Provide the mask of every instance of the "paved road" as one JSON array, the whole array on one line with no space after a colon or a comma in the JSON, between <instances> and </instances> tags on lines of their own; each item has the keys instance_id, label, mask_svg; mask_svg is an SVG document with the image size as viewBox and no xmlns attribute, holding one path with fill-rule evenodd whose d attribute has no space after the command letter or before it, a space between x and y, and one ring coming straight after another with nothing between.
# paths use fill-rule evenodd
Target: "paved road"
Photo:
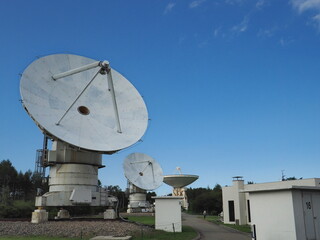
<instances>
[{"instance_id":1,"label":"paved road","mask_svg":"<svg viewBox=\"0 0 320 240\"><path fill-rule=\"evenodd\" d=\"M192 227L200 233L200 239L203 240L251 240L251 238L249 234L239 232L239 231L215 224L202 219L195 215L191 215L183 213L182 215L183 225L191 226Z\"/></svg>"}]
</instances>

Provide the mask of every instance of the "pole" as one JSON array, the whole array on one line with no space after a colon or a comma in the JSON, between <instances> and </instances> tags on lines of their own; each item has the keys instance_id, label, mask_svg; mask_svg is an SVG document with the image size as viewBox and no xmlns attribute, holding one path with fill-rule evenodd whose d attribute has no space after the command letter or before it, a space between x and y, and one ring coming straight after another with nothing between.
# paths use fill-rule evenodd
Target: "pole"
<instances>
[{"instance_id":1,"label":"pole","mask_svg":"<svg viewBox=\"0 0 320 240\"><path fill-rule=\"evenodd\" d=\"M110 65L108 65L107 72L108 84L109 90L111 94L113 106L116 120L117 127L118 129L118 133L122 133L120 122L119 112L118 111L116 99L114 87L113 82L111 71Z\"/></svg>"},{"instance_id":2,"label":"pole","mask_svg":"<svg viewBox=\"0 0 320 240\"><path fill-rule=\"evenodd\" d=\"M68 71L61 73L53 75L52 78L55 81L61 78L62 78L84 71L94 68L95 68L101 65L101 63L100 61L96 61L96 62L89 64L83 66L78 68L72 69Z\"/></svg>"}]
</instances>

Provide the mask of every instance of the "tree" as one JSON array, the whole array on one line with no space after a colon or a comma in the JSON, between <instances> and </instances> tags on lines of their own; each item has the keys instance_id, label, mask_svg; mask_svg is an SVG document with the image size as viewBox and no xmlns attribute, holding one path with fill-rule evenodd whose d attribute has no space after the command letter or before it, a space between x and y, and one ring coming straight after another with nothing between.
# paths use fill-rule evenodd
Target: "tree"
<instances>
[{"instance_id":1,"label":"tree","mask_svg":"<svg viewBox=\"0 0 320 240\"><path fill-rule=\"evenodd\" d=\"M203 212L205 209L208 213L213 214L217 214L221 212L222 210L222 190L220 185L216 184L214 188L210 189L209 187L205 188L199 188L191 189L193 188L188 188L186 192L190 205L190 210L194 212Z\"/></svg>"},{"instance_id":2,"label":"tree","mask_svg":"<svg viewBox=\"0 0 320 240\"><path fill-rule=\"evenodd\" d=\"M12 196L14 196L15 190L16 192L17 178L17 172L10 161L11 160L2 160L0 163L0 201L4 203L8 203L9 199L13 199Z\"/></svg>"},{"instance_id":3,"label":"tree","mask_svg":"<svg viewBox=\"0 0 320 240\"><path fill-rule=\"evenodd\" d=\"M282 181L296 180L297 180L297 179L294 175L293 177L283 178ZM302 177L298 179L303 179Z\"/></svg>"},{"instance_id":4,"label":"tree","mask_svg":"<svg viewBox=\"0 0 320 240\"><path fill-rule=\"evenodd\" d=\"M121 210L125 208L128 204L128 198L127 198L125 193L118 185L112 186L114 185L105 186L105 187L108 191L110 196L111 195L117 197L119 202L118 203Z\"/></svg>"},{"instance_id":5,"label":"tree","mask_svg":"<svg viewBox=\"0 0 320 240\"><path fill-rule=\"evenodd\" d=\"M146 196L146 200L152 204L156 201L155 200L154 198L151 198L156 196L158 195L154 192L147 192Z\"/></svg>"},{"instance_id":6,"label":"tree","mask_svg":"<svg viewBox=\"0 0 320 240\"><path fill-rule=\"evenodd\" d=\"M48 191L48 183L43 181L42 177L40 175L29 170L24 173L19 170L19 174L17 171L9 160L2 160L0 163L0 203L4 201L8 203L9 200L21 200L28 201L32 200L33 202L35 196L37 192L37 188L42 188L43 192Z\"/></svg>"},{"instance_id":7,"label":"tree","mask_svg":"<svg viewBox=\"0 0 320 240\"><path fill-rule=\"evenodd\" d=\"M14 189L15 181L15 180L17 176L17 172L15 168L13 167L11 162L9 161L11 160L4 160L0 162L0 186L9 186L10 190L13 189Z\"/></svg>"}]
</instances>

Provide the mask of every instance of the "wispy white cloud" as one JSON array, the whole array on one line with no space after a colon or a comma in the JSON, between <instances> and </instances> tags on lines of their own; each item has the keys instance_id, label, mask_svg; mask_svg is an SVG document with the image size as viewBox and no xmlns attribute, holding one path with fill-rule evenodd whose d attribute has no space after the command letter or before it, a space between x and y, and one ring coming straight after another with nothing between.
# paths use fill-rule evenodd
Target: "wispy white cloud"
<instances>
[{"instance_id":1,"label":"wispy white cloud","mask_svg":"<svg viewBox=\"0 0 320 240\"><path fill-rule=\"evenodd\" d=\"M288 45L294 42L294 40L290 38L282 38L284 37L280 38L279 42L282 47L283 45L283 47Z\"/></svg>"},{"instance_id":2,"label":"wispy white cloud","mask_svg":"<svg viewBox=\"0 0 320 240\"><path fill-rule=\"evenodd\" d=\"M258 9L262 9L265 4L265 0L258 0L256 4L256 8Z\"/></svg>"},{"instance_id":3,"label":"wispy white cloud","mask_svg":"<svg viewBox=\"0 0 320 240\"><path fill-rule=\"evenodd\" d=\"M257 36L263 38L269 38L274 36L276 31L278 30L278 27L272 27L274 28L264 29L260 29L258 32Z\"/></svg>"},{"instance_id":4,"label":"wispy white cloud","mask_svg":"<svg viewBox=\"0 0 320 240\"><path fill-rule=\"evenodd\" d=\"M291 2L292 6L298 10L300 14L301 13L304 12L308 10L315 10L320 11L320 0L291 0Z\"/></svg>"},{"instance_id":5,"label":"wispy white cloud","mask_svg":"<svg viewBox=\"0 0 320 240\"><path fill-rule=\"evenodd\" d=\"M234 25L231 29L232 32L236 33L240 33L245 32L248 28L249 19L248 17L244 17L244 18L241 23Z\"/></svg>"},{"instance_id":6,"label":"wispy white cloud","mask_svg":"<svg viewBox=\"0 0 320 240\"><path fill-rule=\"evenodd\" d=\"M313 23L318 29L320 32L320 0L291 0L291 3L293 7L294 8L301 14L307 11L313 12L313 17L311 17L311 19Z\"/></svg>"},{"instance_id":7,"label":"wispy white cloud","mask_svg":"<svg viewBox=\"0 0 320 240\"><path fill-rule=\"evenodd\" d=\"M313 17L312 19L315 23L318 30L319 32L320 30L320 13L314 16Z\"/></svg>"},{"instance_id":8,"label":"wispy white cloud","mask_svg":"<svg viewBox=\"0 0 320 240\"><path fill-rule=\"evenodd\" d=\"M225 3L228 4L232 5L241 4L245 2L247 0L225 0Z\"/></svg>"},{"instance_id":9,"label":"wispy white cloud","mask_svg":"<svg viewBox=\"0 0 320 240\"><path fill-rule=\"evenodd\" d=\"M218 38L227 39L229 36L230 38L234 37L234 32L230 32L232 31L230 29L225 27L226 26L218 26L214 28L213 27L212 33L212 37L217 39Z\"/></svg>"},{"instance_id":10,"label":"wispy white cloud","mask_svg":"<svg viewBox=\"0 0 320 240\"><path fill-rule=\"evenodd\" d=\"M318 14L313 17L313 19L320 22L320 13Z\"/></svg>"},{"instance_id":11,"label":"wispy white cloud","mask_svg":"<svg viewBox=\"0 0 320 240\"><path fill-rule=\"evenodd\" d=\"M189 8L195 8L199 6L207 0L194 0L196 1L192 1L189 5Z\"/></svg>"},{"instance_id":12,"label":"wispy white cloud","mask_svg":"<svg viewBox=\"0 0 320 240\"><path fill-rule=\"evenodd\" d=\"M221 29L221 27L217 27L219 28L214 29L213 33L214 37L218 37L220 33Z\"/></svg>"},{"instance_id":13,"label":"wispy white cloud","mask_svg":"<svg viewBox=\"0 0 320 240\"><path fill-rule=\"evenodd\" d=\"M177 4L170 2L172 3L168 3L164 11L164 14L166 14L170 12L171 10L172 12L172 10L175 6Z\"/></svg>"}]
</instances>

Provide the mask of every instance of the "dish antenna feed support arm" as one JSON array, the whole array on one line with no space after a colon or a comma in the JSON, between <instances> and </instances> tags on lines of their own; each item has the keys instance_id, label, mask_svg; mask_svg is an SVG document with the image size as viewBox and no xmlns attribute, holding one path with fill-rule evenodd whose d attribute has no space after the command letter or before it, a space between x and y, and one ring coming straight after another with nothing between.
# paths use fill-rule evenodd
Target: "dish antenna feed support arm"
<instances>
[{"instance_id":1,"label":"dish antenna feed support arm","mask_svg":"<svg viewBox=\"0 0 320 240\"><path fill-rule=\"evenodd\" d=\"M72 75L88 70L98 67L101 67L101 74L106 74L109 68L110 70L110 65L108 61L97 61L90 64L88 64L78 68L72 69L68 71L61 73L53 75L52 78L55 81L62 78Z\"/></svg>"},{"instance_id":2,"label":"dish antenna feed support arm","mask_svg":"<svg viewBox=\"0 0 320 240\"><path fill-rule=\"evenodd\" d=\"M109 90L111 94L114 111L116 120L117 128L118 129L117 131L118 133L122 133L120 122L119 114L116 99L114 87L113 80L111 72L110 64L108 62L106 69L105 69L107 74L108 84L108 90ZM102 72L101 74L103 74Z\"/></svg>"},{"instance_id":3,"label":"dish antenna feed support arm","mask_svg":"<svg viewBox=\"0 0 320 240\"><path fill-rule=\"evenodd\" d=\"M85 88L71 105L65 113L55 125L59 125L61 121L69 111L82 94L91 83L97 75L99 73L103 75L107 74L108 84L108 90L110 91L116 120L117 127L117 131L118 133L122 133L120 122L119 114L117 105L113 82L110 65L108 61L96 61L96 62L89 64L83 66L78 68L72 69L68 71L61 73L53 75L52 78L55 81L62 78L79 73L85 71L98 67L100 67L100 69L97 74L96 74Z\"/></svg>"}]
</instances>

